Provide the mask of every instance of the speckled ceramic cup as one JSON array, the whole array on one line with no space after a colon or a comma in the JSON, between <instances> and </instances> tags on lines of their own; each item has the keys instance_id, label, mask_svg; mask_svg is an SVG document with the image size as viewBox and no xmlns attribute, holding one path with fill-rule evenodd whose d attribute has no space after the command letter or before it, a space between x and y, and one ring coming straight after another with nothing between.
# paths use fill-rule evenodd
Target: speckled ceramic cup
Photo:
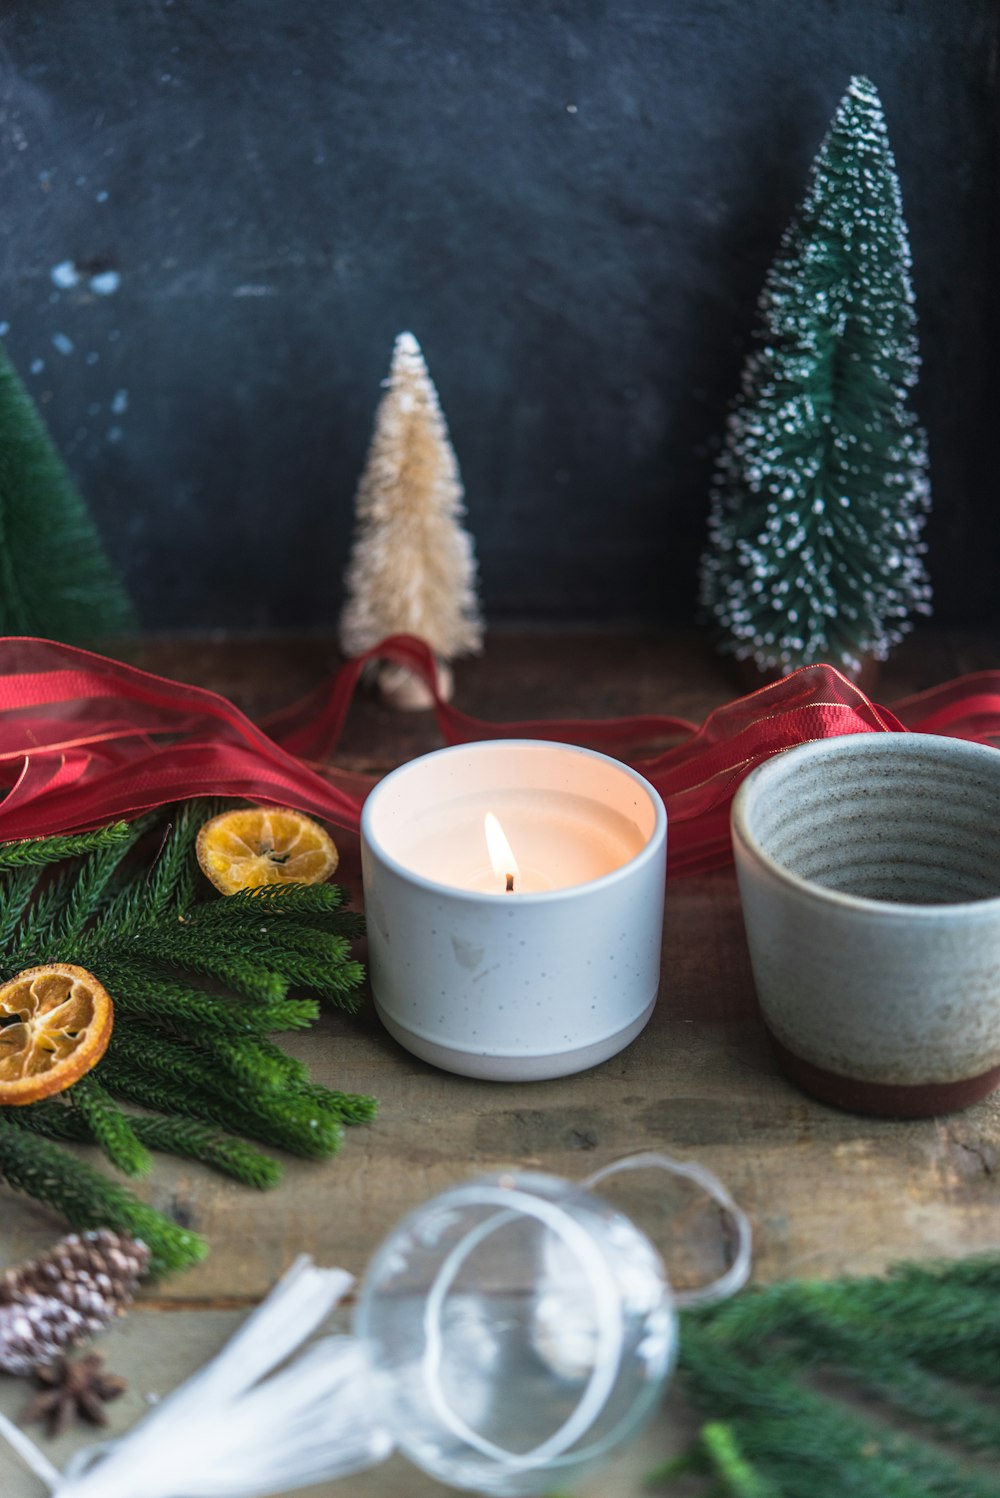
<instances>
[{"instance_id":1,"label":"speckled ceramic cup","mask_svg":"<svg viewBox=\"0 0 1000 1498\"><path fill-rule=\"evenodd\" d=\"M945 737L881 732L839 737L801 745L777 755L747 776L733 801L732 822L734 853L754 978L764 1018L784 1069L795 1082L824 1101L862 1112L905 1118L947 1112L974 1102L1000 1086L1000 750Z\"/></svg>"},{"instance_id":2,"label":"speckled ceramic cup","mask_svg":"<svg viewBox=\"0 0 1000 1498\"><path fill-rule=\"evenodd\" d=\"M660 980L668 817L659 793L635 771L593 750L537 740L491 740L447 747L410 761L387 775L369 795L362 813L361 848L371 983L377 1012L392 1036L419 1058L462 1075L507 1082L562 1077L599 1064L632 1043L651 1017ZM483 820L486 811L495 812L521 857L514 889L505 892L503 873L490 870Z\"/></svg>"}]
</instances>

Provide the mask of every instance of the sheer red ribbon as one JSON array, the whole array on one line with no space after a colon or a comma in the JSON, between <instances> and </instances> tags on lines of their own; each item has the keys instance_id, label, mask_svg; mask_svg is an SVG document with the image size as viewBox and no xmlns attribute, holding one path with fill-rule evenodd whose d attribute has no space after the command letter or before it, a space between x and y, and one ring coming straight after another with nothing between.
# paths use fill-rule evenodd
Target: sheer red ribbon
<instances>
[{"instance_id":1,"label":"sheer red ribbon","mask_svg":"<svg viewBox=\"0 0 1000 1498\"><path fill-rule=\"evenodd\" d=\"M86 829L175 800L205 795L226 795L293 807L357 832L361 806L374 781L324 763L336 749L361 670L372 659L388 659L412 669L435 691L434 661L426 644L410 637L396 635L344 668L312 695L257 726L222 696L68 646L31 638L0 638L0 785L10 787L0 806L0 839L18 839ZM719 865L729 858L728 811L733 792L746 773L774 753L797 743L838 734L879 731L926 731L986 742L1000 737L1000 671L963 677L886 708L876 705L833 667L816 664L713 711L700 726L669 716L494 723L473 718L437 698L435 709L442 739L449 744L496 737L532 737L587 745L623 759L645 774L664 798L670 822L671 872L696 872Z\"/></svg>"}]
</instances>

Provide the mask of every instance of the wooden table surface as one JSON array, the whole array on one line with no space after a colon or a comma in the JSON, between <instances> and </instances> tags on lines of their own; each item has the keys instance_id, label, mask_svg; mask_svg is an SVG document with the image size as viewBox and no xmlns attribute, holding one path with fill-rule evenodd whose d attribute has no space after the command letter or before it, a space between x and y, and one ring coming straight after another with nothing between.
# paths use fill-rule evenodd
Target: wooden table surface
<instances>
[{"instance_id":1,"label":"wooden table surface","mask_svg":"<svg viewBox=\"0 0 1000 1498\"><path fill-rule=\"evenodd\" d=\"M668 880L661 995L649 1027L627 1051L583 1075L534 1084L489 1084L443 1074L416 1060L389 1040L370 1011L354 1019L328 1013L316 1029L286 1041L327 1085L377 1094L382 1106L376 1123L349 1132L340 1158L328 1163L288 1161L285 1180L262 1196L189 1163L161 1157L141 1191L153 1204L202 1231L212 1246L204 1265L155 1287L99 1344L110 1366L130 1378L129 1393L111 1408L112 1431L128 1428L146 1407L209 1357L298 1252L359 1273L385 1233L406 1210L475 1172L525 1165L576 1179L623 1154L653 1147L704 1163L720 1176L754 1219L756 1280L880 1271L896 1259L955 1256L1000 1245L1000 1094L952 1117L905 1123L873 1121L832 1110L801 1095L778 1073L757 1018L733 873ZM695 636L533 631L492 634L485 657L458 667L456 704L493 719L668 712L697 720L738 691L728 670ZM255 717L316 684L337 658L328 642L267 640L148 642L129 655L147 668L221 690ZM717 1273L728 1249L723 1224L694 1197L638 1178L615 1198L659 1240L677 1283ZM1000 664L1000 642L927 630L901 647L873 695L883 703L959 673ZM363 699L352 710L338 762L346 767L379 772L437 744L431 715L402 715ZM675 1396L663 1416L585 1492L609 1498L639 1498L643 1473L683 1440L690 1422ZM48 1247L63 1227L47 1210L0 1188L0 1264L15 1263ZM395 1459L379 1470L310 1492L350 1498L431 1498L447 1491ZM0 1448L0 1492L6 1498L31 1498L42 1486ZM25 1382L0 1375L0 1408L17 1418L28 1397ZM91 1435L80 1427L45 1448L59 1465Z\"/></svg>"}]
</instances>

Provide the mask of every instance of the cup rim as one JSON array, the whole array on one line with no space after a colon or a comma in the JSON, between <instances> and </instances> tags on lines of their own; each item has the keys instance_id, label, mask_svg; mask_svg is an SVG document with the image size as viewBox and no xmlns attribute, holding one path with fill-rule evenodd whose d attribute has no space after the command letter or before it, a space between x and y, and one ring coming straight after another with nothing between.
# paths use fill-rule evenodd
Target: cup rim
<instances>
[{"instance_id":1,"label":"cup rim","mask_svg":"<svg viewBox=\"0 0 1000 1498\"><path fill-rule=\"evenodd\" d=\"M640 851L616 868L595 878L550 890L515 893L509 898L519 906L561 902L612 886L661 856L667 837L667 813L663 798L648 779L623 761L584 746L553 740L520 737L478 740L446 746L408 760L391 771L372 788L363 804L360 821L361 840L386 867L409 882L431 892L442 892L462 901L496 903L497 895L488 892L467 889L419 874L389 852L373 832L371 825L374 801L386 785L404 774L417 762L431 758L501 746L555 749L603 761L636 783L650 799L654 814L654 826L649 838Z\"/></svg>"},{"instance_id":2,"label":"cup rim","mask_svg":"<svg viewBox=\"0 0 1000 1498\"><path fill-rule=\"evenodd\" d=\"M928 903L884 900L841 891L794 873L765 850L750 831L748 803L774 768L790 755L806 759L822 758L835 746L850 753L884 753L898 750L902 744L948 746L947 752L957 758L989 760L1000 753L994 746L945 735L928 734L910 730L872 730L851 734L831 735L787 747L753 769L738 787L731 806L730 825L734 847L738 842L749 856L783 884L807 896L844 909L876 914L885 919L911 920L917 915L924 920L954 921L956 917L993 916L1000 914L1000 894L973 900ZM1000 768L1000 759L993 761Z\"/></svg>"}]
</instances>

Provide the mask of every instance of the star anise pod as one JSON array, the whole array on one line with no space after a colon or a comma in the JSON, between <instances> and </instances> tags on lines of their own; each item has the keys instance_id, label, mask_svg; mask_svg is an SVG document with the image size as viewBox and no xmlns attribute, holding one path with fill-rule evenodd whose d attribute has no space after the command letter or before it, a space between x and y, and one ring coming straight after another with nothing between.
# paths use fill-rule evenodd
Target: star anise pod
<instances>
[{"instance_id":1,"label":"star anise pod","mask_svg":"<svg viewBox=\"0 0 1000 1498\"><path fill-rule=\"evenodd\" d=\"M105 1426L108 1422L103 1404L121 1395L128 1385L125 1378L103 1371L103 1358L96 1354L90 1354L75 1362L62 1358L34 1370L34 1377L43 1388L30 1402L23 1415L24 1422L47 1422L47 1433L53 1437L63 1433L74 1412L94 1425Z\"/></svg>"}]
</instances>

